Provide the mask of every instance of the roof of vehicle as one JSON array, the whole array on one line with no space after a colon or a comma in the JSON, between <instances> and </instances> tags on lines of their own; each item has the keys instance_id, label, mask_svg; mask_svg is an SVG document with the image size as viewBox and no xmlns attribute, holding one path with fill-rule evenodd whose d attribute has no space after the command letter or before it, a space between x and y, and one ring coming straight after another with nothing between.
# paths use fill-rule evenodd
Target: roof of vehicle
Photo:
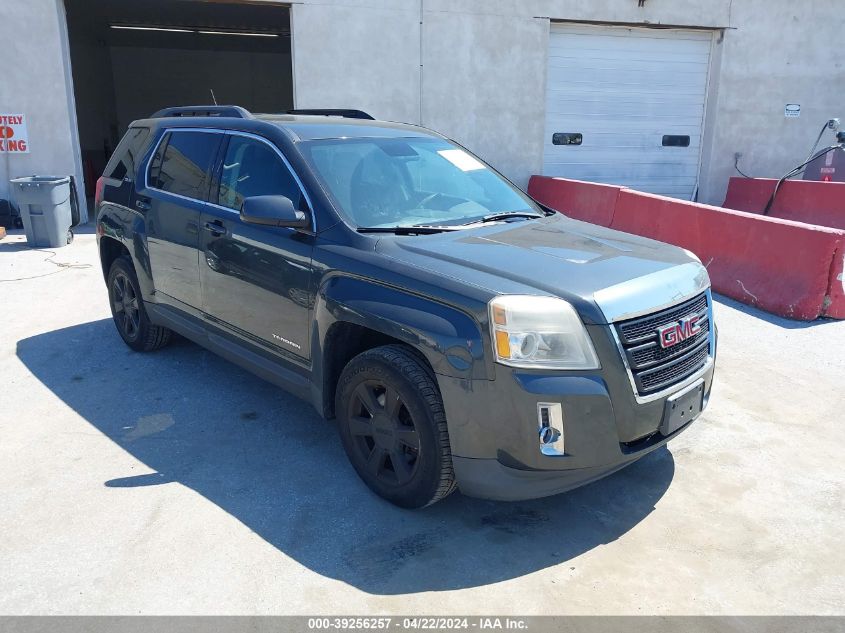
<instances>
[{"instance_id":1,"label":"roof of vehicle","mask_svg":"<svg viewBox=\"0 0 845 633\"><path fill-rule=\"evenodd\" d=\"M327 109L313 110L293 110L286 113L254 114L239 106L215 106L189 106L165 108L151 115L150 119L155 119L160 124L167 120L166 125L178 125L193 126L202 124L215 128L239 129L239 122L254 121L270 123L282 129L294 141L339 138L362 138L437 137L437 133L415 125L376 120L366 113L356 110Z\"/></svg>"},{"instance_id":2,"label":"roof of vehicle","mask_svg":"<svg viewBox=\"0 0 845 633\"><path fill-rule=\"evenodd\" d=\"M309 140L335 138L394 137L419 137L436 136L436 134L418 126L394 122L337 117L333 116L273 114L255 114L254 118L272 123L281 127L293 135L296 140Z\"/></svg>"}]
</instances>

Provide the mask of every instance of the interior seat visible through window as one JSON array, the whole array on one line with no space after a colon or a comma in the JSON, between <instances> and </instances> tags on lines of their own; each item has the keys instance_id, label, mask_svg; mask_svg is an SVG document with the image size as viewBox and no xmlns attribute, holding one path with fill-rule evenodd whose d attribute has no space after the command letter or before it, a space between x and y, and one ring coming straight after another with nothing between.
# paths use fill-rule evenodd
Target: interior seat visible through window
<instances>
[{"instance_id":1,"label":"interior seat visible through window","mask_svg":"<svg viewBox=\"0 0 845 633\"><path fill-rule=\"evenodd\" d=\"M302 193L286 165L271 147L264 142L245 137L235 135L230 138L223 164L218 196L218 204L239 211L244 198L263 195L283 195L291 199L295 208L303 209Z\"/></svg>"},{"instance_id":2,"label":"interior seat visible through window","mask_svg":"<svg viewBox=\"0 0 845 633\"><path fill-rule=\"evenodd\" d=\"M150 166L148 180L149 184L156 189L198 200L204 200L207 189L207 175L219 145L220 135L192 130L179 130L168 133L160 144Z\"/></svg>"}]
</instances>

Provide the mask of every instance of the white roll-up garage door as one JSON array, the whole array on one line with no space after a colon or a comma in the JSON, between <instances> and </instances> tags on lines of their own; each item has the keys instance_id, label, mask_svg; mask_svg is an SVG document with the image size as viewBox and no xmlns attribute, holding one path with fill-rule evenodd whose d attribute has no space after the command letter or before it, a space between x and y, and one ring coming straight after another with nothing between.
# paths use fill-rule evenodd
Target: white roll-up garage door
<instances>
[{"instance_id":1,"label":"white roll-up garage door","mask_svg":"<svg viewBox=\"0 0 845 633\"><path fill-rule=\"evenodd\" d=\"M691 200L697 187L710 61L712 33L707 31L559 24L552 24L550 33L544 151L544 174L621 185L644 191Z\"/></svg>"}]
</instances>

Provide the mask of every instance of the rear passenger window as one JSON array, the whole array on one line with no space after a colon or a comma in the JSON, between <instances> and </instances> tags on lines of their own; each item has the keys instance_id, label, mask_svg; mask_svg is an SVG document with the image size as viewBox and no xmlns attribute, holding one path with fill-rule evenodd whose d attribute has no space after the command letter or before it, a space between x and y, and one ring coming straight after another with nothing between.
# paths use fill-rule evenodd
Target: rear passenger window
<instances>
[{"instance_id":1,"label":"rear passenger window","mask_svg":"<svg viewBox=\"0 0 845 633\"><path fill-rule=\"evenodd\" d=\"M145 127L136 127L129 129L117 147L104 171L105 177L121 180L127 177L134 180L135 174L136 160L140 157L150 133L150 129Z\"/></svg>"},{"instance_id":2,"label":"rear passenger window","mask_svg":"<svg viewBox=\"0 0 845 633\"><path fill-rule=\"evenodd\" d=\"M208 181L208 174L222 135L196 131L175 131L167 134L160 145L150 165L149 182L150 186L171 193L199 200L205 200Z\"/></svg>"},{"instance_id":3,"label":"rear passenger window","mask_svg":"<svg viewBox=\"0 0 845 633\"><path fill-rule=\"evenodd\" d=\"M218 204L239 211L244 199L248 197L263 195L282 195L291 199L295 208L304 210L301 192L290 171L275 151L266 143L234 134L230 139L223 163L218 195Z\"/></svg>"}]
</instances>

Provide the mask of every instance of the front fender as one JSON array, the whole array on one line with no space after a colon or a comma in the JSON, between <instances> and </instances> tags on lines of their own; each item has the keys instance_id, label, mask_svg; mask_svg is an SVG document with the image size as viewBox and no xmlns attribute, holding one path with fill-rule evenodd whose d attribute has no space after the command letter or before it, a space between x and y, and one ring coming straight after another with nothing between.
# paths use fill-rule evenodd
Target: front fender
<instances>
[{"instance_id":1,"label":"front fender","mask_svg":"<svg viewBox=\"0 0 845 633\"><path fill-rule=\"evenodd\" d=\"M345 276L334 276L325 281L317 294L315 313L317 346L311 349L322 349L319 343L334 323L339 321L348 322L374 330L413 346L425 356L436 374L465 379L488 379L484 355L484 346L479 324L467 313L446 304L370 280Z\"/></svg>"}]
</instances>

